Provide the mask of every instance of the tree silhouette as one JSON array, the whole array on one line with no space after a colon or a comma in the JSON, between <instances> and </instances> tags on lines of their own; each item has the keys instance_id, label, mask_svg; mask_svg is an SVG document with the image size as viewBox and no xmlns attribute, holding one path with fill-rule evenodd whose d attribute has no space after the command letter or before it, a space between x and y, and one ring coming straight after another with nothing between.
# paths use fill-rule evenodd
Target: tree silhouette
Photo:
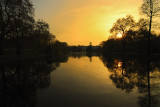
<instances>
[{"instance_id":1,"label":"tree silhouette","mask_svg":"<svg viewBox=\"0 0 160 107\"><path fill-rule=\"evenodd\" d=\"M133 18L133 16L129 15L127 15L126 18L121 18L119 19L115 22L110 30L111 34L112 33L116 32L115 33L121 32L119 33L123 32L121 33L123 34L127 31L133 28L134 26L135 28L135 24L136 24Z\"/></svg>"},{"instance_id":2,"label":"tree silhouette","mask_svg":"<svg viewBox=\"0 0 160 107\"><path fill-rule=\"evenodd\" d=\"M12 9L14 10L12 14L13 14L13 25L10 27L12 27L14 32L15 32L16 36L15 39L16 37L17 51L16 53L19 54L21 54L20 47L21 49L21 41L20 43L21 39L20 40L21 36L25 36L22 34L27 32L23 32L24 30L24 26L22 25L25 25L27 23L33 23L34 17L33 19L34 11L33 6L30 0L21 0L19 1L13 1L12 3L15 7Z\"/></svg>"},{"instance_id":3,"label":"tree silhouette","mask_svg":"<svg viewBox=\"0 0 160 107\"><path fill-rule=\"evenodd\" d=\"M139 30L147 30L149 24L147 20L143 18L140 18L138 22L137 21L137 26Z\"/></svg>"},{"instance_id":4,"label":"tree silhouette","mask_svg":"<svg viewBox=\"0 0 160 107\"><path fill-rule=\"evenodd\" d=\"M160 4L159 0L143 0L143 3L140 9L141 9L141 14L143 14L147 16L148 18L149 16L149 28L148 41L147 46L148 44L148 51L147 49L149 55L150 53L150 41L151 37L152 23L153 17L155 17L160 16Z\"/></svg>"},{"instance_id":5,"label":"tree silhouette","mask_svg":"<svg viewBox=\"0 0 160 107\"><path fill-rule=\"evenodd\" d=\"M5 35L7 35L9 31L8 27L11 19L11 7L10 9L11 5L11 0L1 0L0 3L0 55L4 54L3 51L4 39Z\"/></svg>"},{"instance_id":6,"label":"tree silhouette","mask_svg":"<svg viewBox=\"0 0 160 107\"><path fill-rule=\"evenodd\" d=\"M28 23L32 24L34 20L33 15L34 17L34 11L32 3L30 0L1 0L0 5L0 54L3 54L3 45L4 39L7 35L8 37L10 32L11 33L13 34L15 39L16 39L17 53L18 54L20 54L20 46L21 46L20 42L21 36L24 36L26 32L24 32L24 28L26 31L26 26Z\"/></svg>"}]
</instances>

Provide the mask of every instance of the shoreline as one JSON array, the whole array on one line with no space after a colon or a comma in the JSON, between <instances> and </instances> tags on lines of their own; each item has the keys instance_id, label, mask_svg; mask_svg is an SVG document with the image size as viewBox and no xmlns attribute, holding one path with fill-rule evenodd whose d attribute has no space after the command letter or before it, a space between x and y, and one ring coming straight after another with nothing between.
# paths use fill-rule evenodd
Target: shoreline
<instances>
[{"instance_id":1,"label":"shoreline","mask_svg":"<svg viewBox=\"0 0 160 107\"><path fill-rule=\"evenodd\" d=\"M4 56L0 56L0 63L8 62L22 60L28 60L42 58L49 56L47 55L2 55Z\"/></svg>"}]
</instances>

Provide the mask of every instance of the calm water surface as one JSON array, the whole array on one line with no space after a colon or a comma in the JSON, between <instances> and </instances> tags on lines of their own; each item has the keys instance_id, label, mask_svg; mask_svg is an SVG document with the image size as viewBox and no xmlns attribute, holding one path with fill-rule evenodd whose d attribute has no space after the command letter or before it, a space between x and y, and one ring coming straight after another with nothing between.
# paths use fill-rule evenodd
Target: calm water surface
<instances>
[{"instance_id":1,"label":"calm water surface","mask_svg":"<svg viewBox=\"0 0 160 107\"><path fill-rule=\"evenodd\" d=\"M1 106L4 107L67 107L150 107L159 107L160 98L159 97L159 81L160 76L159 69L159 60L152 63L152 70L148 78L148 76L145 67L145 62L133 59L134 60L124 60L112 58L107 59L107 58L95 56L91 57L83 56L76 57L71 56L66 59L62 61L54 62L36 61L28 62L18 61L11 64L1 64L1 99Z\"/></svg>"}]
</instances>

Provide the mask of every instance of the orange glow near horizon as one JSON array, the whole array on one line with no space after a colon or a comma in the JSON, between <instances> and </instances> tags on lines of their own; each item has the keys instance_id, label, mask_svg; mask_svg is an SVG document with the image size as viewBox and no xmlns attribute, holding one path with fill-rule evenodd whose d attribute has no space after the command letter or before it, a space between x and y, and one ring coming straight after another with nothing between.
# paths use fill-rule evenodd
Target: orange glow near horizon
<instances>
[{"instance_id":1,"label":"orange glow near horizon","mask_svg":"<svg viewBox=\"0 0 160 107\"><path fill-rule=\"evenodd\" d=\"M36 19L42 19L49 23L50 27L50 31L55 35L57 39L63 42L66 42L70 45L89 45L90 41L94 45L98 45L103 41L107 40L110 35L109 31L115 21L119 18L124 17L128 14L129 14L133 15L136 20L139 18L139 13L138 9L141 4L142 0L90 0L33 0L33 2L35 6L35 11Z\"/></svg>"}]
</instances>

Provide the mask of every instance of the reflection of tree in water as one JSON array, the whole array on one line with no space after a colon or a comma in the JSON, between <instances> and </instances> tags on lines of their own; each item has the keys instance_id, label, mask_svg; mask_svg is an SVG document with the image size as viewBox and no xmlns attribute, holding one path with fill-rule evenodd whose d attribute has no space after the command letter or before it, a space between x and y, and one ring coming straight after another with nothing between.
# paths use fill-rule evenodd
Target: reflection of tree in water
<instances>
[{"instance_id":1,"label":"reflection of tree in water","mask_svg":"<svg viewBox=\"0 0 160 107\"><path fill-rule=\"evenodd\" d=\"M159 65L159 61L152 61L150 65L151 65L151 69L149 73L147 70L147 62L143 60L133 59L127 59L123 58L118 60L115 60L115 58L109 57L110 58L105 57L101 57L101 59L105 65L111 73L110 78L113 82L113 83L116 87L117 88L122 90L126 92L127 93L131 93L135 88L136 86L138 89L138 93L140 93L140 96L138 96L138 102L140 106L145 107L154 107L158 105L159 99L160 84L158 82L160 78L160 67L156 65Z\"/></svg>"},{"instance_id":2,"label":"reflection of tree in water","mask_svg":"<svg viewBox=\"0 0 160 107\"><path fill-rule=\"evenodd\" d=\"M156 107L159 103L160 93L159 95L160 89L160 83L159 85L160 74L159 70L157 67L153 69L152 67L152 69L153 71L149 73L149 71L147 77L146 77L147 79L145 83L144 84L140 84L141 86L141 88L139 88L138 92L142 95L138 97L138 102L141 106L142 107L147 107L145 106L152 107Z\"/></svg>"},{"instance_id":3,"label":"reflection of tree in water","mask_svg":"<svg viewBox=\"0 0 160 107\"><path fill-rule=\"evenodd\" d=\"M38 89L40 89L47 88L50 84L51 80L50 79L50 73L54 70L55 70L57 66L56 65L55 63L50 64L50 65L45 61L18 61L15 63L5 64L1 64L0 69L0 106L3 107L35 107L36 99L36 93Z\"/></svg>"}]
</instances>

